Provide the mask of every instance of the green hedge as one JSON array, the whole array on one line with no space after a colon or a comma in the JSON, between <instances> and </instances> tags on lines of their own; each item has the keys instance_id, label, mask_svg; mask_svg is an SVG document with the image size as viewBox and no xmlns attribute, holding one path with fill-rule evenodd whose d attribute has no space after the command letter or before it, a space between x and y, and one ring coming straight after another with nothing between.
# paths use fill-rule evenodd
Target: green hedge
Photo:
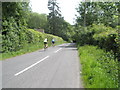
<instances>
[{"instance_id":1,"label":"green hedge","mask_svg":"<svg viewBox=\"0 0 120 90\"><path fill-rule=\"evenodd\" d=\"M10 18L3 19L2 26L3 27L2 30L2 34L0 34L0 38L2 38L2 42L0 42L0 44L2 48L0 50L0 55L1 53L0 57L2 54L2 58L0 59L3 59L19 55L29 52L31 52L37 50L41 48L43 48L43 42L45 38L48 38L48 44L50 47L52 38L55 38L57 42L57 45L59 42L59 44L64 42L62 38L52 35L39 32L32 29L30 29L26 28L26 23L21 22L20 20L16 20L16 19L12 17L8 17Z\"/></svg>"},{"instance_id":2,"label":"green hedge","mask_svg":"<svg viewBox=\"0 0 120 90\"><path fill-rule=\"evenodd\" d=\"M2 52L5 53L3 52L8 52L17 51L24 47L28 44L39 44L39 43L43 44L43 41L47 36L49 43L48 43L50 46L52 38L55 38L56 40L61 42L62 40L63 42L63 39L59 37L48 34L46 34L36 31L32 29L25 29L23 33L22 30L20 33L19 31L19 35L18 33L17 35L15 31L10 31L6 34L8 35L2 35L2 41L3 39L2 46Z\"/></svg>"},{"instance_id":3,"label":"green hedge","mask_svg":"<svg viewBox=\"0 0 120 90\"><path fill-rule=\"evenodd\" d=\"M109 27L102 25L104 24L98 25L92 24L94 25L84 28L85 27L80 27L78 31L80 31L73 37L75 37L78 44L78 45L82 45L81 46L88 44L86 45L93 45L97 46L96 45L100 47L101 49L105 49L107 51L113 52L114 54L118 59L119 61L120 59L120 26L119 26L116 28Z\"/></svg>"},{"instance_id":4,"label":"green hedge","mask_svg":"<svg viewBox=\"0 0 120 90\"><path fill-rule=\"evenodd\" d=\"M32 29L28 29L24 28L26 29L22 30L17 34L15 29L15 31L10 30L6 35L2 35L2 52L1 50L2 54L1 52L2 56L2 59L8 58L14 56L23 54L29 52L31 52L44 47L43 44L44 46L43 42L45 38L48 38L48 45L51 46L51 41L53 37L56 41L56 44L60 44L64 42L63 39L57 36L52 35L39 32Z\"/></svg>"},{"instance_id":5,"label":"green hedge","mask_svg":"<svg viewBox=\"0 0 120 90\"><path fill-rule=\"evenodd\" d=\"M76 35L75 33L73 37L77 43L82 46L87 44L92 45L94 43L94 39L93 38L94 32L92 31L90 31L90 27L86 27L84 28L85 27L80 27L76 29Z\"/></svg>"},{"instance_id":6,"label":"green hedge","mask_svg":"<svg viewBox=\"0 0 120 90\"><path fill-rule=\"evenodd\" d=\"M95 33L93 36L93 38L97 43L98 46L102 48L106 48L104 49L111 51L109 50L113 50L115 52L117 48L117 44L115 40L117 36L117 31L114 29L110 27L107 27L103 25L93 25L93 28L92 26L91 31L94 31Z\"/></svg>"},{"instance_id":7,"label":"green hedge","mask_svg":"<svg viewBox=\"0 0 120 90\"><path fill-rule=\"evenodd\" d=\"M117 58L119 53L120 53L119 49L120 47L118 39L118 35L117 28L107 27L103 25L93 25L91 29L90 30L94 32L93 38L94 40L94 44L100 46L98 47L103 48L108 51L112 51L114 54L114 56L115 54Z\"/></svg>"}]
</instances>

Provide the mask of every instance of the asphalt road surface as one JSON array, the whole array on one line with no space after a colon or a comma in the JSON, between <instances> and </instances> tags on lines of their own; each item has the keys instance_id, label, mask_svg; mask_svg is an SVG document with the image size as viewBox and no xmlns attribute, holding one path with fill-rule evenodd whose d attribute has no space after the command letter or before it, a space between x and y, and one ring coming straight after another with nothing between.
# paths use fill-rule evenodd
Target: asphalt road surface
<instances>
[{"instance_id":1,"label":"asphalt road surface","mask_svg":"<svg viewBox=\"0 0 120 90\"><path fill-rule=\"evenodd\" d=\"M74 43L66 43L68 44L64 44L57 46L53 47L49 47L46 51L42 50L44 49L29 53L19 56L2 61L2 88L83 88L80 77L80 66L77 49Z\"/></svg>"}]
</instances>

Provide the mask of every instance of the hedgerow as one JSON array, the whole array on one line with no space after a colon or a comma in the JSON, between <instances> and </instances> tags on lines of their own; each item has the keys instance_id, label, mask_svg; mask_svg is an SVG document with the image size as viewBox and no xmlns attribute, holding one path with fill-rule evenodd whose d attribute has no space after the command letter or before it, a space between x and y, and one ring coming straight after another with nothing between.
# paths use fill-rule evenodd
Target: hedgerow
<instances>
[{"instance_id":1,"label":"hedgerow","mask_svg":"<svg viewBox=\"0 0 120 90\"><path fill-rule=\"evenodd\" d=\"M120 56L120 29L119 25L117 28L108 27L103 25L93 25L91 26L83 28L85 27L78 28L80 29L78 33L76 34L76 38L79 50L80 61L82 65L82 75L84 83L86 88L118 88L120 85L119 78L120 80L119 76Z\"/></svg>"},{"instance_id":2,"label":"hedgerow","mask_svg":"<svg viewBox=\"0 0 120 90\"><path fill-rule=\"evenodd\" d=\"M119 25L117 28L113 28L108 26L109 27L102 25L104 24L98 25L93 24L92 26L86 27L87 28L81 27L80 26L79 31L75 36L76 40L78 44L78 45L82 45L82 46L87 44L88 45L93 45L97 46L96 45L100 47L101 49L105 49L106 51L113 52L116 58L118 58L119 61L120 59L119 55L120 57L120 32Z\"/></svg>"},{"instance_id":3,"label":"hedgerow","mask_svg":"<svg viewBox=\"0 0 120 90\"><path fill-rule=\"evenodd\" d=\"M34 49L36 50L42 48L43 48L43 42L45 38L48 38L49 43L48 41L48 43L50 47L52 38L55 38L57 42L58 41L60 43L64 42L63 41L63 39L59 37L52 35L39 32L32 29L29 29L23 26L20 22L18 23L15 22L14 18L10 18L7 22L7 20L3 22L2 37L1 35L2 39L2 46L1 53L4 60L4 57L6 57L5 54L6 56L9 52L9 54L13 54L14 53L15 55L15 52L19 52L19 51L23 50L23 52L21 52L22 55L24 51L25 54L24 50L22 49L27 49L28 52L32 50L29 49L31 49L30 47L36 48Z\"/></svg>"}]
</instances>

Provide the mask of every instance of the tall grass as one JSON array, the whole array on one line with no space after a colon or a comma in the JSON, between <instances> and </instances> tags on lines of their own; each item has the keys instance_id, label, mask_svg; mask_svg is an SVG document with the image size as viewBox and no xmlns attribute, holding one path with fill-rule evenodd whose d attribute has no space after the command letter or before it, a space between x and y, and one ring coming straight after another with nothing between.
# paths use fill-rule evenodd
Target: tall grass
<instances>
[{"instance_id":1,"label":"tall grass","mask_svg":"<svg viewBox=\"0 0 120 90\"><path fill-rule=\"evenodd\" d=\"M84 83L84 87L87 88L118 88L118 62L114 57L112 54L104 52L102 49L99 49L95 46L86 46L88 45L80 47L79 46L79 51L80 61L82 65L82 75Z\"/></svg>"}]
</instances>

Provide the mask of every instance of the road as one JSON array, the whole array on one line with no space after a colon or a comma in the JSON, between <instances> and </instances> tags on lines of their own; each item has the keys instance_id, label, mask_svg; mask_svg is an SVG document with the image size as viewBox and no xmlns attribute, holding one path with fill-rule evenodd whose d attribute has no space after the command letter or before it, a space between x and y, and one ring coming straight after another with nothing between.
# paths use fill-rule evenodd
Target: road
<instances>
[{"instance_id":1,"label":"road","mask_svg":"<svg viewBox=\"0 0 120 90\"><path fill-rule=\"evenodd\" d=\"M2 87L5 88L81 88L83 87L81 82L80 71L80 66L77 49L74 43L66 43L68 44L64 44L53 47L49 47L46 51L42 50L34 51L36 52L29 53L12 58L2 61Z\"/></svg>"}]
</instances>

